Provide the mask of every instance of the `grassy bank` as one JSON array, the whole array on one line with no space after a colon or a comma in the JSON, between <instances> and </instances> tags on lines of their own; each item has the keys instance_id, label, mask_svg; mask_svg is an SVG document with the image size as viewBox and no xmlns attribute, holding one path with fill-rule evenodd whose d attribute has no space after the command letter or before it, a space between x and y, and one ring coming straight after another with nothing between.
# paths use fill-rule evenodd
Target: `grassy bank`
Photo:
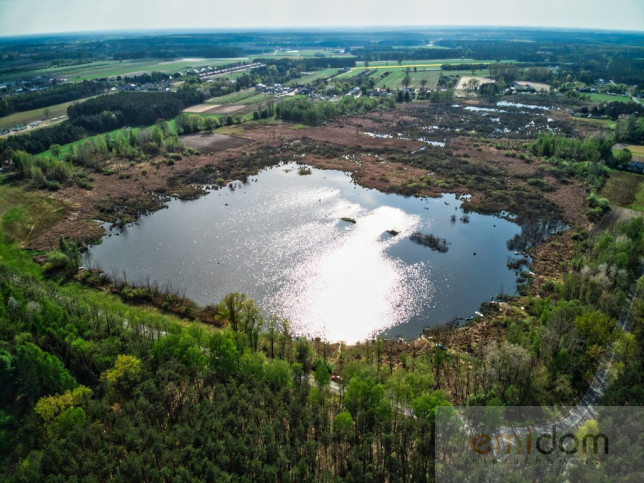
<instances>
[{"instance_id":1,"label":"grassy bank","mask_svg":"<svg viewBox=\"0 0 644 483\"><path fill-rule=\"evenodd\" d=\"M29 191L17 186L5 185L0 185L0 215L2 234L5 238L19 246L23 245L32 240L37 238L57 223L64 218L65 208L63 204L46 195L41 191Z\"/></svg>"}]
</instances>

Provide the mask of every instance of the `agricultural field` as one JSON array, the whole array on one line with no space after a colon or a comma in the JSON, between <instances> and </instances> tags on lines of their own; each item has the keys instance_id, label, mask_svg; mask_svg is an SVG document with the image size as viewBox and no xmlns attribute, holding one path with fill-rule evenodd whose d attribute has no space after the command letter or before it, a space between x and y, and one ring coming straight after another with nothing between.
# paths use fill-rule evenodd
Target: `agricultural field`
<instances>
[{"instance_id":1,"label":"agricultural field","mask_svg":"<svg viewBox=\"0 0 644 483\"><path fill-rule=\"evenodd\" d=\"M477 89L482 85L488 83L494 83L494 80L492 79L480 77L462 76L457 85L456 90L467 90L473 82L475 84Z\"/></svg>"},{"instance_id":2,"label":"agricultural field","mask_svg":"<svg viewBox=\"0 0 644 483\"><path fill-rule=\"evenodd\" d=\"M342 72L342 69L333 68L329 68L316 71L312 72L292 81L287 84L290 85L308 85L316 81L329 77L334 76L340 72Z\"/></svg>"},{"instance_id":3,"label":"agricultural field","mask_svg":"<svg viewBox=\"0 0 644 483\"><path fill-rule=\"evenodd\" d=\"M224 104L253 104L263 102L273 97L269 94L256 91L254 88L244 90L228 94L223 96L211 98L206 101L206 104L211 104L215 105Z\"/></svg>"},{"instance_id":4,"label":"agricultural field","mask_svg":"<svg viewBox=\"0 0 644 483\"><path fill-rule=\"evenodd\" d=\"M579 122L604 126L606 128L614 130L616 126L616 122L609 119L595 119L584 117L575 117L570 119L575 122Z\"/></svg>"},{"instance_id":5,"label":"agricultural field","mask_svg":"<svg viewBox=\"0 0 644 483\"><path fill-rule=\"evenodd\" d=\"M400 67L404 68L409 67L413 68L415 66L419 68L439 68L445 64L467 64L471 63L482 64L492 64L497 62L494 60L476 60L469 58L465 58L461 59L442 59L420 60L403 60L400 64L396 61L392 60L384 61L369 61L369 68L383 68ZM358 61L356 64L356 68L364 68L364 62ZM502 60L501 64L513 63L517 62L513 60Z\"/></svg>"},{"instance_id":6,"label":"agricultural field","mask_svg":"<svg viewBox=\"0 0 644 483\"><path fill-rule=\"evenodd\" d=\"M244 109L247 107L243 104L240 105L232 104L219 105L221 104L201 104L184 109L183 112L187 113L203 115L229 115Z\"/></svg>"},{"instance_id":7,"label":"agricultural field","mask_svg":"<svg viewBox=\"0 0 644 483\"><path fill-rule=\"evenodd\" d=\"M338 75L336 79L340 80L353 77L367 70L374 71L373 75L378 76L387 71L389 75L377 82L376 87L403 88L402 80L405 76L406 69L410 67L411 82L410 87L415 88L420 88L422 79L427 80L427 87L431 89L436 87L439 78L441 74L445 76L466 76L484 77L490 74L487 69L476 70L473 75L471 70L444 71L440 69L441 65L447 64L475 62L471 60L442 59L435 61L404 61L400 65L394 61L386 61L370 62L369 67L365 68L362 62L357 63L357 67L353 68L349 71ZM486 63L486 61L482 61L479 63ZM416 72L413 71L415 66Z\"/></svg>"},{"instance_id":8,"label":"agricultural field","mask_svg":"<svg viewBox=\"0 0 644 483\"><path fill-rule=\"evenodd\" d=\"M139 75L152 72L172 73L198 67L220 65L249 60L248 58L212 59L181 59L170 61L163 61L152 59L148 59L125 61L102 61L70 66L47 68L8 74L0 76L0 82L13 81L27 77L38 76L63 77L72 82L124 75Z\"/></svg>"},{"instance_id":9,"label":"agricultural field","mask_svg":"<svg viewBox=\"0 0 644 483\"><path fill-rule=\"evenodd\" d=\"M635 145L629 144L625 146L625 147L630 150L633 155L634 158L644 158L644 146L640 145Z\"/></svg>"},{"instance_id":10,"label":"agricultural field","mask_svg":"<svg viewBox=\"0 0 644 483\"><path fill-rule=\"evenodd\" d=\"M337 58L352 57L352 54L338 53L334 50L316 49L290 49L288 50L277 50L270 54L265 54L257 56L253 56L253 58L262 59L289 58L310 58L318 56Z\"/></svg>"},{"instance_id":11,"label":"agricultural field","mask_svg":"<svg viewBox=\"0 0 644 483\"><path fill-rule=\"evenodd\" d=\"M427 88L432 89L436 87L441 74L444 76L472 76L472 71L452 71L430 70L420 70L416 72L410 71L411 81L410 88L420 88L422 79L427 80ZM405 69L391 70L389 75L385 77L376 83L376 87L403 88L402 80L405 76ZM474 77L484 77L489 74L487 69L474 71Z\"/></svg>"},{"instance_id":12,"label":"agricultural field","mask_svg":"<svg viewBox=\"0 0 644 483\"><path fill-rule=\"evenodd\" d=\"M479 63L488 63L494 61L479 61L472 59L433 59L429 60L404 60L399 64L396 60L380 61L369 61L369 68L379 68L400 67L404 68L409 67L413 68L414 66L419 67L440 68L441 65L448 64ZM364 62L360 61L356 63L356 68L364 67Z\"/></svg>"},{"instance_id":13,"label":"agricultural field","mask_svg":"<svg viewBox=\"0 0 644 483\"><path fill-rule=\"evenodd\" d=\"M589 95L591 101L598 102L627 102L631 101L631 97L622 95L613 95L605 94L591 93Z\"/></svg>"},{"instance_id":14,"label":"agricultural field","mask_svg":"<svg viewBox=\"0 0 644 483\"><path fill-rule=\"evenodd\" d=\"M519 85L526 86L530 86L536 90L538 91L542 91L549 92L551 88L551 85L545 83L528 81L517 81L516 83Z\"/></svg>"},{"instance_id":15,"label":"agricultural field","mask_svg":"<svg viewBox=\"0 0 644 483\"><path fill-rule=\"evenodd\" d=\"M620 171L613 171L601 191L601 196L608 199L612 205L629 208L639 211L644 211L644 176L639 174Z\"/></svg>"}]
</instances>

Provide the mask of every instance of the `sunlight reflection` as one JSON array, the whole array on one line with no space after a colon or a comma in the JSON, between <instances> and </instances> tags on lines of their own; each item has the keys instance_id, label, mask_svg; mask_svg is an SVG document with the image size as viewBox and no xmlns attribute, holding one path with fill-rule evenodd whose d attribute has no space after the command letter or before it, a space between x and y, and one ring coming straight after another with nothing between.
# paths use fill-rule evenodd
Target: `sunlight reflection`
<instances>
[{"instance_id":1,"label":"sunlight reflection","mask_svg":"<svg viewBox=\"0 0 644 483\"><path fill-rule=\"evenodd\" d=\"M391 238L381 241L382 234L386 227L394 227L401 232L401 237L411 232L421 219L415 215L410 215L399 209L385 206L366 212L359 206L340 200L331 212L335 215L346 214L357 217L357 223L353 225L340 221L336 225L336 230L342 230L342 235L331 244L312 253L295 268L291 278L272 300L281 315L289 318L297 332L324 337L333 334L333 339L352 343L408 320L422 304L418 297L421 292L427 297L430 293L428 280L421 280L419 267L389 258L385 253L386 248L401 239Z\"/></svg>"}]
</instances>

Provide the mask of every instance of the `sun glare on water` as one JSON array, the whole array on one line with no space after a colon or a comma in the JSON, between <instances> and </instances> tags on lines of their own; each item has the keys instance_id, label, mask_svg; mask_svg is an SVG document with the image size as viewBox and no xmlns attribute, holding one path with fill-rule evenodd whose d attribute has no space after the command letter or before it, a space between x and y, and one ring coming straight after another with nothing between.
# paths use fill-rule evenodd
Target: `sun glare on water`
<instances>
[{"instance_id":1,"label":"sun glare on water","mask_svg":"<svg viewBox=\"0 0 644 483\"><path fill-rule=\"evenodd\" d=\"M327 338L330 333L334 339L351 343L368 338L378 332L406 321L415 313L415 308L420 306L419 296L429 297L431 292L429 279L421 280L419 265L407 265L386 255L386 249L411 232L420 221L418 216L408 214L397 208L384 206L368 211L357 205L337 200L329 217L338 220L340 213L358 217L356 225L342 221L316 227L318 238L322 231L334 232L330 242L313 250L292 269L285 285L272 299L272 305L280 315L289 318L296 332ZM398 238L384 233L389 226L400 232Z\"/></svg>"}]
</instances>

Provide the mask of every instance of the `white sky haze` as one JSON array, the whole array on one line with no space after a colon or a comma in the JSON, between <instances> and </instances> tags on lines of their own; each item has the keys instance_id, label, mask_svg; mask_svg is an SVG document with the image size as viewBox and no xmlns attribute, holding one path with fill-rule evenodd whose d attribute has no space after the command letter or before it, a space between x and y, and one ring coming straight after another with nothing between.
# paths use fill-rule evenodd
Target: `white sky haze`
<instances>
[{"instance_id":1,"label":"white sky haze","mask_svg":"<svg viewBox=\"0 0 644 483\"><path fill-rule=\"evenodd\" d=\"M398 2L379 0L158 0L0 0L0 36L63 32L147 29L185 29L189 28L212 29L302 27L439 26L516 26L631 30L644 31L644 0L456 0L410 0Z\"/></svg>"}]
</instances>

